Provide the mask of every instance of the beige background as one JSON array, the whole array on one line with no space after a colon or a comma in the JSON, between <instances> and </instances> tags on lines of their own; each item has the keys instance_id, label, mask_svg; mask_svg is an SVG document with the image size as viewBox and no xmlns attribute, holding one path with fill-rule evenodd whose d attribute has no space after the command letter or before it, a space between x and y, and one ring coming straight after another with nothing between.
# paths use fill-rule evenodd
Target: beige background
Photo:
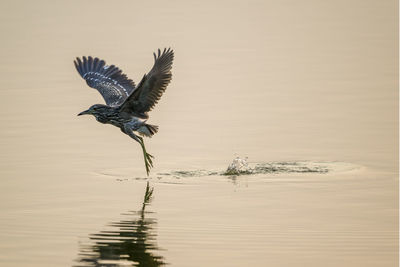
<instances>
[{"instance_id":1,"label":"beige background","mask_svg":"<svg viewBox=\"0 0 400 267\"><path fill-rule=\"evenodd\" d=\"M113 127L101 125L89 117L75 117L79 112L102 100L100 94L86 86L73 67L72 60L77 56L89 55L101 57L111 64L116 64L136 82L152 67L152 52L158 48L172 47L175 51L172 82L148 121L160 125L160 132L146 143L150 153L156 156L153 174L156 198L152 207L158 214L159 245L166 250L161 252L172 266L295 266L397 266L398 234L398 1L335 0L329 1L95 1L41 1L0 1L0 76L0 147L1 151L0 224L0 266L69 266L77 256L79 240L96 231L123 212L139 206L144 186L143 181L116 182L116 177L145 177L140 147ZM184 169L224 170L236 153L254 162L303 160L351 163L359 167L356 171L319 177L307 175L278 182L267 177L246 178L246 186L233 185L220 177L179 182L186 186L174 186L155 179L157 173ZM193 211L200 201L204 206Z\"/></svg>"}]
</instances>

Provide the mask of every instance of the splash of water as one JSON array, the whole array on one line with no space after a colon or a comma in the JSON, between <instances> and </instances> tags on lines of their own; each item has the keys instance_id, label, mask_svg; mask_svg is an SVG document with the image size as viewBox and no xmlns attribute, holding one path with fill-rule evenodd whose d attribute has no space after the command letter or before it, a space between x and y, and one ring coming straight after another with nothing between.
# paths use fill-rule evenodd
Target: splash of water
<instances>
[{"instance_id":1,"label":"splash of water","mask_svg":"<svg viewBox=\"0 0 400 267\"><path fill-rule=\"evenodd\" d=\"M225 175L233 175L252 174L254 171L255 170L249 167L247 160L249 158L245 157L244 159L242 159L238 156L237 156L228 167L224 174Z\"/></svg>"},{"instance_id":2,"label":"splash of water","mask_svg":"<svg viewBox=\"0 0 400 267\"><path fill-rule=\"evenodd\" d=\"M208 170L204 169L190 170L169 170L171 171L157 173L157 179L168 178L175 178L177 179L195 177L217 176L221 175L225 176L258 175L263 174L267 175L274 174L272 175L287 174L323 174L335 172L340 172L356 170L362 167L351 163L332 161L283 161L259 162L248 163L248 157L241 158L237 155L225 170ZM132 171L129 168L126 175L116 174L108 172L102 172L101 174L109 176L118 177L116 181L123 181L132 179L137 180L147 180L148 177L127 178Z\"/></svg>"}]
</instances>

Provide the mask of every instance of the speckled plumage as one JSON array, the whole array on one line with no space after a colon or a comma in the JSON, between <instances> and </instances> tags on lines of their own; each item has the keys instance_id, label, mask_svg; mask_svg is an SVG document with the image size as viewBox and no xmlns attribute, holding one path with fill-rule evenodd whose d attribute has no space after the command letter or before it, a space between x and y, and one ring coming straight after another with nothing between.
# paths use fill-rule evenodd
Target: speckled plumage
<instances>
[{"instance_id":1,"label":"speckled plumage","mask_svg":"<svg viewBox=\"0 0 400 267\"><path fill-rule=\"evenodd\" d=\"M98 58L87 57L77 58L74 62L76 69L89 86L99 91L107 105L99 104L92 105L88 110L82 112L78 115L90 114L95 116L96 120L102 123L116 126L123 132L141 144L145 160L147 175L152 165L152 156L147 153L142 138L134 133L136 132L143 136L152 137L158 130L158 126L147 124L143 119L149 118L148 113L157 103L171 80L172 76L171 71L174 54L173 50L169 49L164 49L162 53L158 49L158 54L154 53L154 65L148 74L144 75L138 86L130 79L117 67L113 65L107 66L105 61Z\"/></svg>"}]
</instances>

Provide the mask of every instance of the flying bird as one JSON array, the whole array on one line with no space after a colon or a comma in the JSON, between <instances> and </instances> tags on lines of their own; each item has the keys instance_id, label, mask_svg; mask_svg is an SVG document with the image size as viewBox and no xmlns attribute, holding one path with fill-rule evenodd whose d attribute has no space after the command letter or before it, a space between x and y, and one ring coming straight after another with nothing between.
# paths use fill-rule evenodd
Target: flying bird
<instances>
[{"instance_id":1,"label":"flying bird","mask_svg":"<svg viewBox=\"0 0 400 267\"><path fill-rule=\"evenodd\" d=\"M158 49L158 53L153 53L155 62L149 73L145 74L137 86L119 68L114 65L106 65L105 61L98 58L87 57L77 58L74 62L76 68L80 75L86 82L88 86L98 90L104 99L106 104L95 104L88 109L78 114L78 116L88 114L92 115L100 122L104 124L111 124L121 129L121 131L129 136L140 144L143 152L146 172L149 176L150 169L153 165L153 156L147 153L142 136L151 137L158 131L158 126L147 124L148 114L158 102L172 78L171 70L174 57L174 51L171 48L162 50Z\"/></svg>"}]
</instances>

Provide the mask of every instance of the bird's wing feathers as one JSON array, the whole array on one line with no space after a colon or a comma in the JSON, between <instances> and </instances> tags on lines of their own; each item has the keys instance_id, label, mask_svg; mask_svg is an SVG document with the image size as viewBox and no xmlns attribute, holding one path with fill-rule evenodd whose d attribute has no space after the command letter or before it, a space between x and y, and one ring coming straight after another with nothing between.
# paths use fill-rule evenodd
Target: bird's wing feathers
<instances>
[{"instance_id":1,"label":"bird's wing feathers","mask_svg":"<svg viewBox=\"0 0 400 267\"><path fill-rule=\"evenodd\" d=\"M105 61L98 58L93 58L89 56L88 58L84 57L82 59L78 58L74 61L75 66L80 75L84 78L89 86L98 90L103 97L107 105L113 107L118 106L125 101L130 94L135 90L135 83L124 74L122 72L119 68L113 65L107 67Z\"/></svg>"},{"instance_id":2,"label":"bird's wing feathers","mask_svg":"<svg viewBox=\"0 0 400 267\"><path fill-rule=\"evenodd\" d=\"M158 54L154 53L154 57L155 63L149 73L144 76L137 87L121 106L122 111L146 118L147 117L146 112L150 111L153 108L160 98L171 80L172 76L171 71L174 54L173 49L164 49L162 53L158 49Z\"/></svg>"}]
</instances>

